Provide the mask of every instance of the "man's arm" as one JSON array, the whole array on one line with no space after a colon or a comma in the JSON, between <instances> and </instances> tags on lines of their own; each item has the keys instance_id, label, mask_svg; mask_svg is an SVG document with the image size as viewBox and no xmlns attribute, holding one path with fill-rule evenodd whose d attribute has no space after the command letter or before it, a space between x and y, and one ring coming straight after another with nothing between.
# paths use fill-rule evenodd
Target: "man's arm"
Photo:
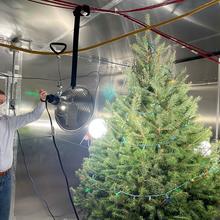
<instances>
[{"instance_id":1,"label":"man's arm","mask_svg":"<svg viewBox=\"0 0 220 220\"><path fill-rule=\"evenodd\" d=\"M20 128L34 121L38 120L41 116L43 112L45 109L45 103L44 103L46 99L47 94L45 90L41 90L39 91L40 97L40 101L41 101L37 106L32 112L28 113L22 115L9 117L9 123L11 127L11 128L16 129Z\"/></svg>"}]
</instances>

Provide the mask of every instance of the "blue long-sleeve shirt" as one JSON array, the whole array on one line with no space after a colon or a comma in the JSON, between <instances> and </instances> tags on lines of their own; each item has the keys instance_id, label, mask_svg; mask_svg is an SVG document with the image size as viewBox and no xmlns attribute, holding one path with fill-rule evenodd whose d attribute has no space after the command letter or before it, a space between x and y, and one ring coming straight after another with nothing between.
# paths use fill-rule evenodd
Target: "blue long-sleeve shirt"
<instances>
[{"instance_id":1,"label":"blue long-sleeve shirt","mask_svg":"<svg viewBox=\"0 0 220 220\"><path fill-rule=\"evenodd\" d=\"M37 106L32 112L21 115L15 116L9 116L5 115L0 117L0 172L6 171L7 170L11 168L13 161L13 142L15 133L17 129L22 127L34 121L38 120L41 116L45 108L45 103L41 102Z\"/></svg>"}]
</instances>

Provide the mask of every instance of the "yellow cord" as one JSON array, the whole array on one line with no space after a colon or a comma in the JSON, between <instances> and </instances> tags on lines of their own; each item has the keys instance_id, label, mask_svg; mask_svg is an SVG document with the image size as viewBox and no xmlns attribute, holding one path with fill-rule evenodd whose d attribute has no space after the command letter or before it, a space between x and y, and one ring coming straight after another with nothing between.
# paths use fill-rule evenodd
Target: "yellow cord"
<instances>
[{"instance_id":1,"label":"yellow cord","mask_svg":"<svg viewBox=\"0 0 220 220\"><path fill-rule=\"evenodd\" d=\"M138 29L134 31L128 33L111 39L91 46L84 48L78 50L80 51L84 51L93 49L97 47L99 47L112 42L119 40L132 35L148 30L153 29L151 28L161 27L161 26L169 24L174 22L180 19L185 17L190 16L198 12L203 10L216 4L219 2L220 2L220 0L213 0L213 1L206 3L196 8L191 11L179 16L162 22L157 24L153 25Z\"/></svg>"},{"instance_id":2,"label":"yellow cord","mask_svg":"<svg viewBox=\"0 0 220 220\"><path fill-rule=\"evenodd\" d=\"M48 55L57 55L52 52L43 51L39 51L27 49L20 47L16 47L18 46L11 45L0 43L0 46L3 47L9 48L9 49L21 51L27 53L33 54Z\"/></svg>"},{"instance_id":3,"label":"yellow cord","mask_svg":"<svg viewBox=\"0 0 220 220\"><path fill-rule=\"evenodd\" d=\"M117 37L113 38L109 40L104 41L100 43L95 44L84 48L79 49L78 51L81 52L89 50L108 44L119 40L141 32L149 30L153 28L157 28L165 25L170 24L185 17L190 16L201 11L218 3L220 0L213 0L200 6L182 15L167 20L154 25L149 26L132 31L126 34L121 35ZM42 51L32 50L14 46L15 45L9 45L1 43L0 42L0 46L3 47L9 48L13 50L23 51L23 52L32 54L45 55L57 55L52 52ZM72 51L67 51L65 52L64 52L60 55L71 55L72 53Z\"/></svg>"}]
</instances>

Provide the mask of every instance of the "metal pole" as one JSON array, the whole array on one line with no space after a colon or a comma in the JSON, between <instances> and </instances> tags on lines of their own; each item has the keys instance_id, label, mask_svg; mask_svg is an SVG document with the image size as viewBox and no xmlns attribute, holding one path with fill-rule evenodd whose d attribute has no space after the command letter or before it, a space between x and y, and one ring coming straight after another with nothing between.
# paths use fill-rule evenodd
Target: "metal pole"
<instances>
[{"instance_id":1,"label":"metal pole","mask_svg":"<svg viewBox=\"0 0 220 220\"><path fill-rule=\"evenodd\" d=\"M15 103L17 107L17 104L20 103L21 97L21 85L22 65L22 60L23 54L24 53L20 52L13 51L12 71L12 76L10 79L10 85L8 93L9 95L9 109L13 111L15 111ZM13 150L13 159L12 180L12 185L11 202L10 219L15 219L14 211L15 203L16 180L15 174L16 174L17 154L17 136L15 135Z\"/></svg>"},{"instance_id":2,"label":"metal pole","mask_svg":"<svg viewBox=\"0 0 220 220\"><path fill-rule=\"evenodd\" d=\"M217 98L217 102L216 117L216 131L215 138L216 142L217 142L219 138L218 139L219 127L219 113L220 97L220 65L218 65L218 87ZM219 60L220 62L220 57Z\"/></svg>"},{"instance_id":3,"label":"metal pole","mask_svg":"<svg viewBox=\"0 0 220 220\"><path fill-rule=\"evenodd\" d=\"M10 219L14 219L15 218L14 214L15 200L15 196L16 180L15 176L16 171L17 155L16 138L17 140L16 135L14 139L13 152L13 157L12 174L11 191L11 200L10 215ZM10 89L9 106L9 110L14 110L15 108L14 90L14 84L15 68L16 52L17 51L13 50L12 71L12 76L10 84Z\"/></svg>"},{"instance_id":4,"label":"metal pole","mask_svg":"<svg viewBox=\"0 0 220 220\"><path fill-rule=\"evenodd\" d=\"M73 46L72 63L72 69L71 84L72 90L76 85L77 67L78 57L78 50L79 32L80 24L81 8L82 10L81 6L77 6L74 11L73 13L75 17L74 29L73 40Z\"/></svg>"},{"instance_id":5,"label":"metal pole","mask_svg":"<svg viewBox=\"0 0 220 220\"><path fill-rule=\"evenodd\" d=\"M15 65L16 60L15 62L16 57L16 53L18 53L14 50L13 49L13 54L12 69L12 76L10 88L10 93L9 104L9 108L13 110L14 110L15 106L14 91L14 83L15 67L16 63Z\"/></svg>"}]
</instances>

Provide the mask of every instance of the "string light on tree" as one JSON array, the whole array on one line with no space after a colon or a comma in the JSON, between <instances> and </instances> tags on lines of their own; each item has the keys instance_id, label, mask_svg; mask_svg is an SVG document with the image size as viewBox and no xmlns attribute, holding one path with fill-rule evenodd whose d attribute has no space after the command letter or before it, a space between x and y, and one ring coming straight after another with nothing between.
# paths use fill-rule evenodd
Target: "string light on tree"
<instances>
[{"instance_id":1,"label":"string light on tree","mask_svg":"<svg viewBox=\"0 0 220 220\"><path fill-rule=\"evenodd\" d=\"M134 194L123 191L115 191L106 190L103 188L97 187L97 189L107 193L113 194L117 197L118 197L123 194L129 197L136 198L146 198L150 201L153 199L159 199L162 197L164 197L164 201L169 202L167 203L171 202L171 198L170 195L175 192L178 193L184 192L183 191L182 189L188 190L186 188L189 183L194 184L206 177L210 174L215 174L220 172L220 168L218 167L216 168L214 164L209 170L207 169L199 175L194 177L187 181L164 193L154 194L146 195L142 195ZM85 188L85 192L92 192L92 189L90 188ZM96 188L95 186L94 188Z\"/></svg>"},{"instance_id":2,"label":"string light on tree","mask_svg":"<svg viewBox=\"0 0 220 220\"><path fill-rule=\"evenodd\" d=\"M114 85L108 84L110 85L106 85L103 89L103 95L107 101L111 101L109 102L113 101L116 96L116 92L114 87L112 86Z\"/></svg>"},{"instance_id":3,"label":"string light on tree","mask_svg":"<svg viewBox=\"0 0 220 220\"><path fill-rule=\"evenodd\" d=\"M190 87L185 81L186 77L181 73L177 73L173 65L174 54L166 44L159 44L159 39L154 39L156 45L153 54L149 44L149 38L137 36L136 43L133 47L135 61L131 69L126 72L127 85L128 93L124 96L117 96L113 103L107 103L105 109L106 113L111 113L111 118L108 119L108 133L101 139L95 140L90 149L90 157L86 159L78 175L84 177L75 192L75 197L80 205L87 213L87 218L124 220L131 219L189 219L212 219L219 216L220 181L218 157L217 151L212 149L210 156L205 156L199 152L195 152L195 147L211 137L211 130L196 121L197 115L198 100L188 95ZM84 190L86 187L94 189L92 193L85 194ZM171 83L174 78L175 82ZM126 140L124 144L123 138Z\"/></svg>"}]
</instances>

